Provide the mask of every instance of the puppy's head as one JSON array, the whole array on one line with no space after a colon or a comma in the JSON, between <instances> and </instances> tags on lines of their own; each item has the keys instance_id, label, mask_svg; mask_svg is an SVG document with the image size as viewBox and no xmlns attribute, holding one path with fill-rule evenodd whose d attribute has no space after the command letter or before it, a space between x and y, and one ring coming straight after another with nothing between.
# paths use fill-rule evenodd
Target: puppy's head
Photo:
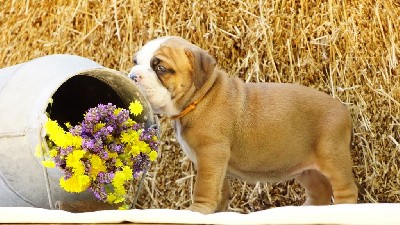
<instances>
[{"instance_id":1,"label":"puppy's head","mask_svg":"<svg viewBox=\"0 0 400 225\"><path fill-rule=\"evenodd\" d=\"M149 42L142 47L134 56L134 66L130 73L130 77L137 82L143 91L155 112L170 115L177 115L186 105L185 99L190 99L189 93L200 89L203 85L213 73L216 63L215 59L205 51L185 40L178 37L163 37Z\"/></svg>"}]
</instances>

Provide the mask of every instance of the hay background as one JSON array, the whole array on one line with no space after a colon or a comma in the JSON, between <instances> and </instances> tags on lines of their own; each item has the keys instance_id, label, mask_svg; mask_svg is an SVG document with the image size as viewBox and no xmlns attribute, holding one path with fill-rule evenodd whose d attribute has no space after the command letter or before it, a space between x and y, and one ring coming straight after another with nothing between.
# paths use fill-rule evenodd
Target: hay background
<instances>
[{"instance_id":1,"label":"hay background","mask_svg":"<svg viewBox=\"0 0 400 225\"><path fill-rule=\"evenodd\" d=\"M0 0L0 67L11 66L37 57L55 53L75 54L89 58L107 67L128 72L132 66L131 59L134 52L147 41L162 35L179 35L206 49L217 58L219 66L234 76L238 76L247 81L261 82L266 81L300 83L327 92L347 105L354 118L354 140L352 148L355 175L360 187L359 202L400 202L400 73L399 69L400 45L399 35L400 23L400 0L394 0L315 0L273 0L267 1L245 0L208 1L196 0L141 1L137 0ZM161 156L153 166L138 204L138 208L181 208L189 206L194 172L192 165L182 154L167 119L162 118L162 140ZM233 181L234 191L230 208L235 211L246 212L284 205L299 205L304 201L303 190L293 181L276 184L258 184L254 185Z\"/></svg>"}]
</instances>

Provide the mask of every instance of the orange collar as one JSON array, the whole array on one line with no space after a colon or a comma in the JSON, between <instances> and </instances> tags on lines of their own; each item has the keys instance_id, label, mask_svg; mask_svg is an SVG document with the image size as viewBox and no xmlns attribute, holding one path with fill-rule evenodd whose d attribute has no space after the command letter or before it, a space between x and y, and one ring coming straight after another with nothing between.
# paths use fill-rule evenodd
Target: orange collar
<instances>
[{"instance_id":1,"label":"orange collar","mask_svg":"<svg viewBox=\"0 0 400 225\"><path fill-rule=\"evenodd\" d=\"M171 116L171 119L179 119L183 117L190 112L194 110L199 102L204 98L207 93L204 94L204 95L192 103L187 107L179 114L177 115Z\"/></svg>"}]
</instances>

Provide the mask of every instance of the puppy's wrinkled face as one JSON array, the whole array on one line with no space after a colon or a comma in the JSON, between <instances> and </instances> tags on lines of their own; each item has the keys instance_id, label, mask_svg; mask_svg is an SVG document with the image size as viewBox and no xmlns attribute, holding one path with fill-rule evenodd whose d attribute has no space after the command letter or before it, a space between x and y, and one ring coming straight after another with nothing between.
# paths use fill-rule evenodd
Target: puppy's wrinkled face
<instances>
[{"instance_id":1,"label":"puppy's wrinkled face","mask_svg":"<svg viewBox=\"0 0 400 225\"><path fill-rule=\"evenodd\" d=\"M171 95L168 90L164 87L158 78L157 73L152 69L151 65L151 61L155 52L160 48L161 44L165 42L169 38L165 37L166 38L160 38L149 42L140 49L134 56L133 61L134 65L130 72L130 77L137 82L146 96L152 107L155 113L164 113L162 109L166 107L167 104L171 104L172 99Z\"/></svg>"},{"instance_id":2,"label":"puppy's wrinkled face","mask_svg":"<svg viewBox=\"0 0 400 225\"><path fill-rule=\"evenodd\" d=\"M181 38L177 37L164 37L148 42L134 57L134 66L131 70L130 77L137 82L144 92L155 113L167 114L169 116L178 114L182 107L179 103L186 95L189 89L199 89L204 82L215 67L215 60L203 50ZM211 67L206 71L205 67Z\"/></svg>"}]
</instances>

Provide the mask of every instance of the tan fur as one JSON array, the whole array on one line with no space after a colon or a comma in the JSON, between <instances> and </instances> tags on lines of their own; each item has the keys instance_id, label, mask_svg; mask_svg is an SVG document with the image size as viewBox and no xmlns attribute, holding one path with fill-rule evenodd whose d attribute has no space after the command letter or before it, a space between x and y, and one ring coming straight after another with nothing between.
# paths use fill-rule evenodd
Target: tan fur
<instances>
[{"instance_id":1,"label":"tan fur","mask_svg":"<svg viewBox=\"0 0 400 225\"><path fill-rule=\"evenodd\" d=\"M201 49L180 38L175 37L166 41L154 54L154 58L159 59L162 65L176 72L158 76L162 83L172 94L175 107L181 112L191 103L204 96L194 110L175 122L176 133L184 150L196 165L197 173L194 194L194 202L189 209L203 213L210 213L221 210L226 210L230 193L228 177L235 177L251 182L282 181L295 178L306 190L307 199L305 204L318 205L330 204L332 195L334 196L334 203L357 203L357 189L351 169L352 161L349 150L351 141L352 123L350 114L342 104L328 95L310 88L294 84L264 83L245 83L238 78L229 77L226 73L216 67L214 58Z\"/></svg>"}]
</instances>

